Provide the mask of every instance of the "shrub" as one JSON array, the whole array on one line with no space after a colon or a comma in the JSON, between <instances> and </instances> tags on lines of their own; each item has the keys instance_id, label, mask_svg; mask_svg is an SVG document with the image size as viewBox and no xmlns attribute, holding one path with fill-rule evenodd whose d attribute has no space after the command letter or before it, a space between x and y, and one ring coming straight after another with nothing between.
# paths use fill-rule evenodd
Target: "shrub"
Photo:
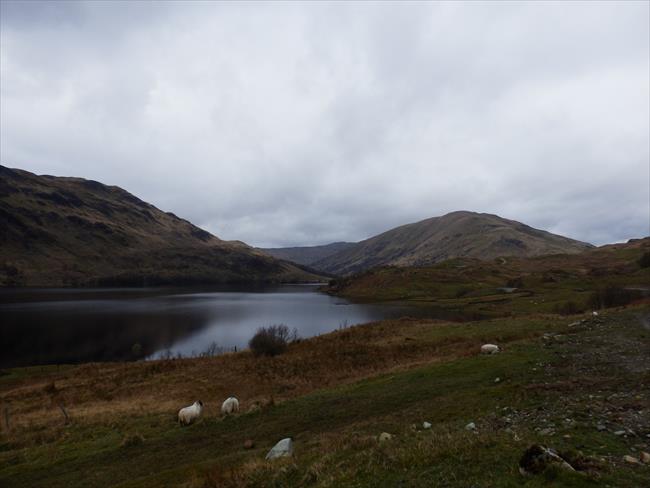
<instances>
[{"instance_id":1,"label":"shrub","mask_svg":"<svg viewBox=\"0 0 650 488\"><path fill-rule=\"evenodd\" d=\"M556 313L562 315L572 315L580 313L584 311L583 308L579 307L574 301L568 301L561 304L556 305L555 310Z\"/></svg>"},{"instance_id":2,"label":"shrub","mask_svg":"<svg viewBox=\"0 0 650 488\"><path fill-rule=\"evenodd\" d=\"M524 286L524 282L523 277L515 277L517 278L512 278L507 281L506 283L506 287L513 288L523 288Z\"/></svg>"},{"instance_id":3,"label":"shrub","mask_svg":"<svg viewBox=\"0 0 650 488\"><path fill-rule=\"evenodd\" d=\"M461 298L465 296L471 292L472 291L471 288L465 286L461 286L456 290L455 295L456 298Z\"/></svg>"},{"instance_id":4,"label":"shrub","mask_svg":"<svg viewBox=\"0 0 650 488\"><path fill-rule=\"evenodd\" d=\"M133 434L125 436L122 441L120 445L124 448L141 445L145 440L143 436L138 433Z\"/></svg>"},{"instance_id":5,"label":"shrub","mask_svg":"<svg viewBox=\"0 0 650 488\"><path fill-rule=\"evenodd\" d=\"M647 251L639 258L638 263L641 268L646 268L650 267L650 251Z\"/></svg>"},{"instance_id":6,"label":"shrub","mask_svg":"<svg viewBox=\"0 0 650 488\"><path fill-rule=\"evenodd\" d=\"M636 295L633 291L625 289L615 285L609 285L604 288L594 291L591 295L588 303L591 308L595 309L608 308L627 305L634 299Z\"/></svg>"},{"instance_id":7,"label":"shrub","mask_svg":"<svg viewBox=\"0 0 650 488\"><path fill-rule=\"evenodd\" d=\"M285 324L278 324L259 328L253 337L249 340L249 347L255 356L275 356L281 354L286 351L289 343L295 341L298 337L296 328L291 332Z\"/></svg>"}]
</instances>

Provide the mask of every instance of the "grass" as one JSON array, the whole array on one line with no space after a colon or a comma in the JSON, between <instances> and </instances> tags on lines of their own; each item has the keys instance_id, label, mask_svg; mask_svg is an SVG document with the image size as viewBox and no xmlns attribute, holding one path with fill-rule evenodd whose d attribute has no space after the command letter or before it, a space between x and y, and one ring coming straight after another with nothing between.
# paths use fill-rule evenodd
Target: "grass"
<instances>
[{"instance_id":1,"label":"grass","mask_svg":"<svg viewBox=\"0 0 650 488\"><path fill-rule=\"evenodd\" d=\"M399 320L354 327L292 345L286 355L273 358L254 358L247 352L216 358L72 367L57 371L28 369L0 377L1 400L17 412L11 431L4 432L0 457L1 486L125 486L140 487L185 486L189 488L217 486L548 486L550 478L562 486L643 486L650 478L650 467L623 465L619 459L637 445L647 446L650 423L633 412L650 412L650 334L637 319L650 313L649 306L636 306L568 327L576 319L542 315L460 324L415 320ZM578 449L595 457L602 466L594 472L570 474L552 471L525 479L517 472L517 461L526 447L536 441L561 449ZM217 413L219 401L235 391L245 409L259 398L274 395L275 406L223 419ZM175 423L175 412L198 394L205 395L206 415L199 423L184 429ZM262 461L266 452L278 439L289 436L296 442L296 457L272 463ZM74 422L64 427L61 414L47 404L44 389L53 381L66 401ZM504 345L504 353L494 356L478 356L476 347L487 340ZM621 427L634 428L637 437L614 436L612 430ZM374 439L383 430L395 436L381 445ZM411 429L425 420L433 423L432 430ZM476 421L478 434L464 430L465 423ZM608 429L602 432L595 429L594 422L607 422ZM256 448L242 449L245 439L254 439ZM554 434L540 433L553 424Z\"/></svg>"},{"instance_id":2,"label":"grass","mask_svg":"<svg viewBox=\"0 0 650 488\"><path fill-rule=\"evenodd\" d=\"M515 314L524 315L541 312L550 313L571 308L566 306L571 301L579 311L590 310L590 299L593 293L608 286L648 288L648 270L639 264L640 257L650 250L650 237L626 244L606 246L574 255L551 255L532 258L499 258L491 262L460 258L425 267L385 267L334 281L329 288L330 293L361 301L398 301L446 310L456 310L463 317L495 317ZM509 294L506 289L514 283L518 286ZM629 293L644 294L638 290Z\"/></svg>"}]
</instances>

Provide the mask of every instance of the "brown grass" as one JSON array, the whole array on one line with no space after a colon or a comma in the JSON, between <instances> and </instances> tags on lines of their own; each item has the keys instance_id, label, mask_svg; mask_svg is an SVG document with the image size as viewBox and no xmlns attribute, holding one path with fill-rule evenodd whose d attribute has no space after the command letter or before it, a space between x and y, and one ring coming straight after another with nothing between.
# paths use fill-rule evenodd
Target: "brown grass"
<instances>
[{"instance_id":1,"label":"brown grass","mask_svg":"<svg viewBox=\"0 0 650 488\"><path fill-rule=\"evenodd\" d=\"M175 416L179 408L199 399L206 405L204 413L208 417L218 417L221 402L232 394L240 400L242 413L255 404L263 405L303 395L314 390L355 381L382 373L438 361L475 354L480 338L455 335L456 324L410 319L400 319L361 325L291 344L286 354L275 357L254 357L248 350L211 358L175 359L129 363L93 363L70 367L50 374L39 374L39 368L33 368L26 377L14 379L7 378L0 383L0 403L10 409L10 437L23 445L50 440L60 434L64 419L59 405L63 405L74 423L104 425L118 422L124 415L148 413ZM446 332L438 335L437 330Z\"/></svg>"}]
</instances>

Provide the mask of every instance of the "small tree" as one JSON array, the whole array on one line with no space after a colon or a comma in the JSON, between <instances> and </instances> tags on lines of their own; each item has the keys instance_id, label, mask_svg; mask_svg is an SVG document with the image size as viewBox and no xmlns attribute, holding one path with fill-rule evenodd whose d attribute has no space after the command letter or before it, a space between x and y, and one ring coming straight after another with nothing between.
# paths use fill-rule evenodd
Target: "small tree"
<instances>
[{"instance_id":1,"label":"small tree","mask_svg":"<svg viewBox=\"0 0 650 488\"><path fill-rule=\"evenodd\" d=\"M562 315L572 315L577 314L583 312L583 308L579 306L573 301L568 301L561 304L556 305L555 312Z\"/></svg>"},{"instance_id":2,"label":"small tree","mask_svg":"<svg viewBox=\"0 0 650 488\"><path fill-rule=\"evenodd\" d=\"M647 251L639 258L638 263L641 268L646 268L650 267L650 251Z\"/></svg>"},{"instance_id":3,"label":"small tree","mask_svg":"<svg viewBox=\"0 0 650 488\"><path fill-rule=\"evenodd\" d=\"M298 337L295 327L292 332L285 324L277 324L259 328L253 337L249 340L249 346L255 356L275 356L281 354L286 351L289 343L295 341Z\"/></svg>"},{"instance_id":4,"label":"small tree","mask_svg":"<svg viewBox=\"0 0 650 488\"><path fill-rule=\"evenodd\" d=\"M598 289L592 293L589 299L589 306L595 309L608 308L627 305L635 298L635 294L631 291L615 285L609 285L604 288Z\"/></svg>"}]
</instances>

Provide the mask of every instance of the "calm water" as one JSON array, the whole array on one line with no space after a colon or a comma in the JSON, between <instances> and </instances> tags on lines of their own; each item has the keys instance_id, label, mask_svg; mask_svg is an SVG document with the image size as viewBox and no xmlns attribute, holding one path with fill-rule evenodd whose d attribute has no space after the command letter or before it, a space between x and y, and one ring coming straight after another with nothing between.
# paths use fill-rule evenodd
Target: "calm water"
<instances>
[{"instance_id":1,"label":"calm water","mask_svg":"<svg viewBox=\"0 0 650 488\"><path fill-rule=\"evenodd\" d=\"M0 290L0 367L73 362L125 360L172 354L193 355L202 353L214 342L221 349L243 348L259 326L282 323L297 330L300 337L309 337L336 329L343 325L349 325L387 318L413 314L409 308L387 305L355 304L318 292L314 286L287 285L268 288L150 289L92 289Z\"/></svg>"}]
</instances>

